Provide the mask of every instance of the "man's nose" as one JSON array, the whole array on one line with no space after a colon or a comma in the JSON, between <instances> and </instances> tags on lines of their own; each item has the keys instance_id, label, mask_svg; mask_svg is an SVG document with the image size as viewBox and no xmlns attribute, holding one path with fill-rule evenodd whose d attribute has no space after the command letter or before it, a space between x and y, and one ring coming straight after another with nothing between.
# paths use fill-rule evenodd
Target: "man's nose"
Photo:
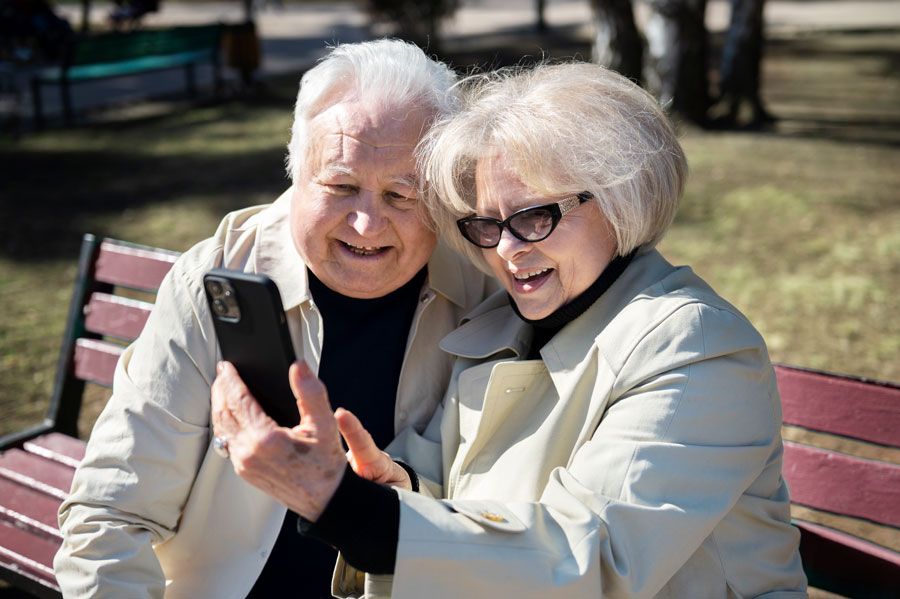
<instances>
[{"instance_id":1,"label":"man's nose","mask_svg":"<svg viewBox=\"0 0 900 599\"><path fill-rule=\"evenodd\" d=\"M362 189L357 195L353 206L348 215L348 223L359 235L366 237L375 235L383 231L386 225L386 219L384 213L384 203L379 195Z\"/></svg>"}]
</instances>

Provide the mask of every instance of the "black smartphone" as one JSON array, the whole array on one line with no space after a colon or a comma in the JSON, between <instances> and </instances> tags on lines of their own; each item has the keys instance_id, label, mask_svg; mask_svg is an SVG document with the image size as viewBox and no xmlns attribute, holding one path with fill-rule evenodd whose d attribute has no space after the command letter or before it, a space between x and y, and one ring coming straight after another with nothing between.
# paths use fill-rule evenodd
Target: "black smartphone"
<instances>
[{"instance_id":1,"label":"black smartphone","mask_svg":"<svg viewBox=\"0 0 900 599\"><path fill-rule=\"evenodd\" d=\"M300 419L298 408L289 384L288 368L296 360L280 295L275 283L267 276L223 269L213 269L204 276L204 285L220 349L225 360L233 363L251 393L263 408L280 426L291 427L299 423Z\"/></svg>"}]
</instances>

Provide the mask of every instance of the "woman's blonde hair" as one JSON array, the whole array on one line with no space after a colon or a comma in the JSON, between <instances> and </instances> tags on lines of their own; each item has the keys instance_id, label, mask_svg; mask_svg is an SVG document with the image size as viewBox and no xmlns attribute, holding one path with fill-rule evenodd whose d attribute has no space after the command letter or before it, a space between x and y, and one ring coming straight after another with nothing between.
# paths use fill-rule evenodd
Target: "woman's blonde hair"
<instances>
[{"instance_id":1,"label":"woman's blonde hair","mask_svg":"<svg viewBox=\"0 0 900 599\"><path fill-rule=\"evenodd\" d=\"M556 197L590 191L615 233L618 256L654 247L672 222L682 197L687 171L686 159L670 122L654 98L631 81L597 64L569 63L510 68L462 80L463 100L461 111L439 120L422 141L417 152L427 187L427 210L445 238L477 264L486 267L480 251L462 238L455 226L455 219L472 214L476 203L475 170L480 160L499 154L515 168L523 184L541 194Z\"/></svg>"}]
</instances>

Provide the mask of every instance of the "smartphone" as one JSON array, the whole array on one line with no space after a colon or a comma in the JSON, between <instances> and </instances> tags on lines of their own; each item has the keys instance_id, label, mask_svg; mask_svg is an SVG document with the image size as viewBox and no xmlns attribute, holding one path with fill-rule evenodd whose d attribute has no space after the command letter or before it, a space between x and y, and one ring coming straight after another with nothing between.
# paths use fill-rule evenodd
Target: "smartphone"
<instances>
[{"instance_id":1,"label":"smartphone","mask_svg":"<svg viewBox=\"0 0 900 599\"><path fill-rule=\"evenodd\" d=\"M214 326L223 358L233 364L255 399L280 426L293 427L300 422L299 410L289 384L288 368L296 360L280 294L274 282L268 276L224 269L213 269L204 276L204 287L213 318Z\"/></svg>"}]
</instances>

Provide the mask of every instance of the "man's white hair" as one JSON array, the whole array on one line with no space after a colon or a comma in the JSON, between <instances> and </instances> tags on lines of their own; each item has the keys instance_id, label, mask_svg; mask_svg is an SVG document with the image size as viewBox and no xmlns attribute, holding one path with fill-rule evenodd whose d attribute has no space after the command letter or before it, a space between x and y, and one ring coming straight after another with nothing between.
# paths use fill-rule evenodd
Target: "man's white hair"
<instances>
[{"instance_id":1,"label":"man's white hair","mask_svg":"<svg viewBox=\"0 0 900 599\"><path fill-rule=\"evenodd\" d=\"M308 138L308 127L310 120L331 106L342 101L366 99L378 104L395 107L402 106L431 109L435 118L440 118L454 109L458 102L454 87L458 77L449 67L429 57L416 45L399 40L382 39L374 41L339 45L335 47L302 77L295 107L291 139L288 145L287 172L292 181L297 181L306 157Z\"/></svg>"}]
</instances>

